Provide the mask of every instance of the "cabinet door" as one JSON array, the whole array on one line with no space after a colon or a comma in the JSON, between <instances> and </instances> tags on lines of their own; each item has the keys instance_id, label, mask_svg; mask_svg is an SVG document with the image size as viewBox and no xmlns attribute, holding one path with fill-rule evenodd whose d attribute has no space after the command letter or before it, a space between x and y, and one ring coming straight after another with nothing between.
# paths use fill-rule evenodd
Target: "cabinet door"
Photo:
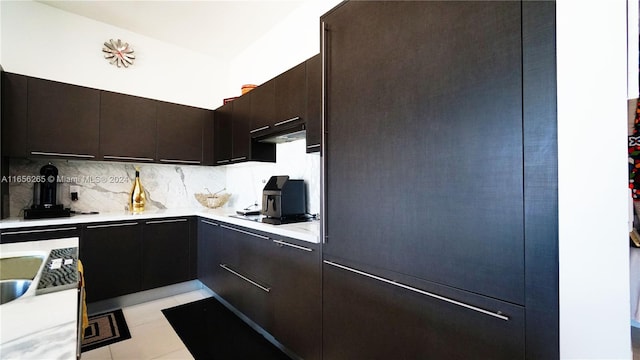
<instances>
[{"instance_id":1,"label":"cabinet door","mask_svg":"<svg viewBox=\"0 0 640 360\"><path fill-rule=\"evenodd\" d=\"M304 117L306 113L306 63L303 62L279 75L275 79L275 113L273 126L276 131L280 129L289 127L304 121Z\"/></svg>"},{"instance_id":2,"label":"cabinet door","mask_svg":"<svg viewBox=\"0 0 640 360\"><path fill-rule=\"evenodd\" d=\"M234 162L249 160L251 149L250 125L251 100L250 93L233 100L232 123L232 144L231 161Z\"/></svg>"},{"instance_id":3,"label":"cabinet door","mask_svg":"<svg viewBox=\"0 0 640 360\"><path fill-rule=\"evenodd\" d=\"M324 49L328 63L327 122L326 213L327 225L325 253L519 304L524 304L524 283L523 186L521 16L519 2L354 2L340 6L323 18L326 28Z\"/></svg>"},{"instance_id":4,"label":"cabinet door","mask_svg":"<svg viewBox=\"0 0 640 360\"><path fill-rule=\"evenodd\" d=\"M2 156L11 157L27 157L27 83L28 81L26 76L3 72L2 77L2 120L1 124L2 128Z\"/></svg>"},{"instance_id":5,"label":"cabinet door","mask_svg":"<svg viewBox=\"0 0 640 360\"><path fill-rule=\"evenodd\" d=\"M199 164L202 162L203 140L203 127L205 122L210 120L212 116L212 112L208 110L177 104L162 102L158 102L157 109L157 157L160 162L165 163L174 163Z\"/></svg>"},{"instance_id":6,"label":"cabinet door","mask_svg":"<svg viewBox=\"0 0 640 360\"><path fill-rule=\"evenodd\" d=\"M251 96L251 109L250 116L251 128L250 133L252 137L259 136L269 131L275 120L275 108L276 104L275 93L275 82L273 79L261 85L244 96Z\"/></svg>"},{"instance_id":7,"label":"cabinet door","mask_svg":"<svg viewBox=\"0 0 640 360\"><path fill-rule=\"evenodd\" d=\"M99 90L35 78L28 78L28 107L27 124L28 128L27 151L29 155L38 156L50 156L86 159L93 159L98 155L99 133L100 98Z\"/></svg>"},{"instance_id":8,"label":"cabinet door","mask_svg":"<svg viewBox=\"0 0 640 360\"><path fill-rule=\"evenodd\" d=\"M164 286L190 280L190 249L189 220L185 218L178 219L158 219L146 221L143 229L142 246L143 251L142 262L142 286L143 290Z\"/></svg>"},{"instance_id":9,"label":"cabinet door","mask_svg":"<svg viewBox=\"0 0 640 360\"><path fill-rule=\"evenodd\" d=\"M84 227L80 242L79 257L82 262L85 271L84 276L87 302L93 302L137 292L141 290L141 261L142 257L141 236L141 226L135 221L118 223L92 224Z\"/></svg>"},{"instance_id":10,"label":"cabinet door","mask_svg":"<svg viewBox=\"0 0 640 360\"><path fill-rule=\"evenodd\" d=\"M521 307L453 289L448 290L454 297L437 298L414 290L423 291L412 287L403 287L371 277L357 269L358 273L325 263L323 271L323 359L488 359L524 359L524 311ZM490 315L477 310L493 310L503 310L503 318ZM396 274L384 280L399 280L401 276Z\"/></svg>"},{"instance_id":11,"label":"cabinet door","mask_svg":"<svg viewBox=\"0 0 640 360\"><path fill-rule=\"evenodd\" d=\"M214 117L214 165L222 165L227 164L231 161L232 141L232 121L233 102L226 104L215 110Z\"/></svg>"},{"instance_id":12,"label":"cabinet door","mask_svg":"<svg viewBox=\"0 0 640 360\"><path fill-rule=\"evenodd\" d=\"M146 161L151 162L155 160L156 152L156 107L157 101L140 97L133 96L105 91L101 91L100 118L100 159L122 161Z\"/></svg>"},{"instance_id":13,"label":"cabinet door","mask_svg":"<svg viewBox=\"0 0 640 360\"><path fill-rule=\"evenodd\" d=\"M321 359L321 337L317 335L322 333L321 320L322 320L321 309L322 304L320 255L318 245L285 238L278 238L271 241L275 251L270 251L273 270L273 289L272 293L274 307L273 312L274 324L272 332L274 337L301 358L306 359Z\"/></svg>"},{"instance_id":14,"label":"cabinet door","mask_svg":"<svg viewBox=\"0 0 640 360\"><path fill-rule=\"evenodd\" d=\"M307 101L306 116L305 120L306 124L306 139L307 153L321 151L322 119L322 72L321 55L319 54L307 60L306 65L307 87L306 86Z\"/></svg>"},{"instance_id":15,"label":"cabinet door","mask_svg":"<svg viewBox=\"0 0 640 360\"><path fill-rule=\"evenodd\" d=\"M221 255L218 250L220 248L221 236L219 224L213 221L205 219L199 219L198 224L198 236L197 277L203 284L213 291L217 293L219 289L217 275L219 267Z\"/></svg>"},{"instance_id":16,"label":"cabinet door","mask_svg":"<svg viewBox=\"0 0 640 360\"><path fill-rule=\"evenodd\" d=\"M238 257L222 264L230 277L229 281L231 290L228 294L228 301L241 312L267 331L271 331L273 322L272 298L271 294L272 282L271 268L269 260L269 237L260 238L264 235L254 233L246 229L220 225L223 229L223 237L225 246L229 246L235 251Z\"/></svg>"}]
</instances>

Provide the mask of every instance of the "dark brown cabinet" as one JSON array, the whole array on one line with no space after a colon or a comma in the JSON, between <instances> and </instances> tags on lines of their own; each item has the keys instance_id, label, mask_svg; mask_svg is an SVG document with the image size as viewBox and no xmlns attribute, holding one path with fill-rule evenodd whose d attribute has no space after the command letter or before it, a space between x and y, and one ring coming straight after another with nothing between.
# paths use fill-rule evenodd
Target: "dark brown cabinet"
<instances>
[{"instance_id":1,"label":"dark brown cabinet","mask_svg":"<svg viewBox=\"0 0 640 360\"><path fill-rule=\"evenodd\" d=\"M232 156L231 157L233 135L232 130L233 102L224 105L214 111L214 165L224 165L230 163Z\"/></svg>"},{"instance_id":2,"label":"dark brown cabinet","mask_svg":"<svg viewBox=\"0 0 640 360\"><path fill-rule=\"evenodd\" d=\"M27 157L27 91L28 77L21 75L3 72L2 77L2 156L15 157Z\"/></svg>"},{"instance_id":3,"label":"dark brown cabinet","mask_svg":"<svg viewBox=\"0 0 640 360\"><path fill-rule=\"evenodd\" d=\"M280 237L273 235L271 241L272 249L269 253L272 264L273 288L273 314L274 322L271 334L301 358L310 360L322 358L321 343L321 337L313 334L322 334L322 310L321 255L319 245L293 239Z\"/></svg>"},{"instance_id":4,"label":"dark brown cabinet","mask_svg":"<svg viewBox=\"0 0 640 360\"><path fill-rule=\"evenodd\" d=\"M259 86L246 95L251 97L251 105L250 118L251 128L250 133L252 137L258 136L269 131L274 121L276 108L275 87L276 81L273 79Z\"/></svg>"},{"instance_id":5,"label":"dark brown cabinet","mask_svg":"<svg viewBox=\"0 0 640 360\"><path fill-rule=\"evenodd\" d=\"M34 156L47 156L83 159L92 159L98 156L99 135L100 97L99 90L36 78L28 78L27 109L27 155Z\"/></svg>"},{"instance_id":6,"label":"dark brown cabinet","mask_svg":"<svg viewBox=\"0 0 640 360\"><path fill-rule=\"evenodd\" d=\"M306 63L302 62L294 67L279 75L275 79L275 110L273 126L274 131L280 131L304 122L306 113Z\"/></svg>"},{"instance_id":7,"label":"dark brown cabinet","mask_svg":"<svg viewBox=\"0 0 640 360\"><path fill-rule=\"evenodd\" d=\"M321 295L320 254L318 245L274 235L236 226L200 218L198 226L198 277L203 283L236 309L272 335L292 352L305 359L321 359L321 339L318 335L321 331Z\"/></svg>"},{"instance_id":8,"label":"dark brown cabinet","mask_svg":"<svg viewBox=\"0 0 640 360\"><path fill-rule=\"evenodd\" d=\"M190 235L189 218L179 218L177 219L155 219L145 221L142 236L142 290L145 290L190 280L196 277L191 272L191 263L196 261L197 257L195 235Z\"/></svg>"},{"instance_id":9,"label":"dark brown cabinet","mask_svg":"<svg viewBox=\"0 0 640 360\"><path fill-rule=\"evenodd\" d=\"M323 340L323 358L328 359L495 359L524 359L524 311L522 307L452 289L448 290L457 303L450 302L451 298L436 298L423 291L418 292L412 287L400 287L384 277L375 278L346 268L336 266L328 260L324 265L323 276ZM508 316L498 317L482 312L486 309L502 309ZM395 275L391 279L400 282L401 276Z\"/></svg>"},{"instance_id":10,"label":"dark brown cabinet","mask_svg":"<svg viewBox=\"0 0 640 360\"><path fill-rule=\"evenodd\" d=\"M393 281L405 274L416 281L414 294L438 285L432 292L436 297L459 290L451 299L465 303L485 302L466 295L498 300L501 304L494 310L501 311L504 304L521 307L527 316L511 310L510 321L487 322L464 307L453 307L430 300L419 300L384 281L370 286L358 283L357 273L325 268L323 284L323 331L325 358L372 358L401 357L466 358L457 344L464 343L480 350L473 358L524 358L548 358L558 358L557 277L557 215L529 221L529 216L557 207L553 167L557 166L552 145L549 158L541 143L555 137L554 98L543 94L542 85L531 92L527 81L538 82L539 76L528 76L528 72L538 72L546 79L553 78L553 52L535 53L554 47L553 24L553 11L554 3L484 2L369 2L349 1L323 16L326 95L326 201L324 258L351 264L354 270L367 272L372 280L385 274ZM531 184L524 173L538 170L552 177ZM552 109L539 117L531 105L531 117L522 111L530 101L540 109ZM392 315L367 320L364 313L382 314L384 309ZM543 192L548 205L538 202L534 188ZM536 314L549 312L542 322ZM376 206L361 207L374 199ZM544 83L552 89L554 80ZM551 284L542 291L542 283Z\"/></svg>"},{"instance_id":11,"label":"dark brown cabinet","mask_svg":"<svg viewBox=\"0 0 640 360\"><path fill-rule=\"evenodd\" d=\"M203 130L205 122L212 121L213 113L209 110L171 103L163 102L158 102L157 107L157 157L159 162L166 163L201 164L203 160Z\"/></svg>"},{"instance_id":12,"label":"dark brown cabinet","mask_svg":"<svg viewBox=\"0 0 640 360\"><path fill-rule=\"evenodd\" d=\"M85 281L86 299L88 303L99 301L140 291L142 282L141 268L142 250L141 236L142 226L136 221L123 221L125 222L91 224L84 226L80 242L79 257L83 264L85 271L84 275Z\"/></svg>"},{"instance_id":13,"label":"dark brown cabinet","mask_svg":"<svg viewBox=\"0 0 640 360\"><path fill-rule=\"evenodd\" d=\"M251 110L251 97L246 95L238 98L233 101L232 120L232 136L231 159L232 162L238 162L250 160L251 148L250 128L251 124L250 118Z\"/></svg>"},{"instance_id":14,"label":"dark brown cabinet","mask_svg":"<svg viewBox=\"0 0 640 360\"><path fill-rule=\"evenodd\" d=\"M156 112L157 102L154 100L112 92L102 91L100 109L100 159L104 160L150 162L156 161Z\"/></svg>"},{"instance_id":15,"label":"dark brown cabinet","mask_svg":"<svg viewBox=\"0 0 640 360\"><path fill-rule=\"evenodd\" d=\"M306 125L306 143L307 153L316 152L321 151L322 131L322 72L321 55L319 54L306 61L306 74L307 78L306 95L306 117L305 121Z\"/></svg>"}]
</instances>

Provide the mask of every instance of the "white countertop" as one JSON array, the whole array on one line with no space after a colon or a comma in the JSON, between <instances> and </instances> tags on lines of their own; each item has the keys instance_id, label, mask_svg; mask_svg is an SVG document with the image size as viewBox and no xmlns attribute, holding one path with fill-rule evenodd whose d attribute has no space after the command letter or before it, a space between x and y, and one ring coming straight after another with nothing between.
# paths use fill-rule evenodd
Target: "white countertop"
<instances>
[{"instance_id":1,"label":"white countertop","mask_svg":"<svg viewBox=\"0 0 640 360\"><path fill-rule=\"evenodd\" d=\"M9 218L0 221L0 229L8 229L41 226L52 226L101 222L136 220L156 218L190 216L197 216L244 227L273 234L305 241L313 243L319 243L319 229L320 225L318 220L306 222L278 225L273 225L242 219L235 218L228 216L235 214L235 210L227 208L215 209L198 209L186 208L184 209L150 210L140 214L132 214L124 211L118 212L103 213L90 215L73 215L70 217L62 218L27 220L20 218Z\"/></svg>"},{"instance_id":2,"label":"white countertop","mask_svg":"<svg viewBox=\"0 0 640 360\"><path fill-rule=\"evenodd\" d=\"M38 274L27 292L19 298L10 302L0 305L0 359L32 359L75 358L77 334L78 296L77 289L70 289L43 294L35 295L38 282L47 258L45 257ZM48 255L50 250L59 248L78 247L78 237L71 238L12 243L0 245L0 257L9 257L38 253Z\"/></svg>"}]
</instances>

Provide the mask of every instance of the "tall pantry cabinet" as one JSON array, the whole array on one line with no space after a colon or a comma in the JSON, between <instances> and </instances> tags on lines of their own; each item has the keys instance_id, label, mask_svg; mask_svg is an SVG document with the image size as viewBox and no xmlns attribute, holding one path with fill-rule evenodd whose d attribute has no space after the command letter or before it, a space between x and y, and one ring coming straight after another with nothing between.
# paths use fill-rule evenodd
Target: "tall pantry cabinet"
<instances>
[{"instance_id":1,"label":"tall pantry cabinet","mask_svg":"<svg viewBox=\"0 0 640 360\"><path fill-rule=\"evenodd\" d=\"M329 359L378 358L482 358L501 359L558 357L557 173L555 90L555 4L551 2L367 2L351 1L340 4L321 18L326 132L323 251L323 355Z\"/></svg>"}]
</instances>

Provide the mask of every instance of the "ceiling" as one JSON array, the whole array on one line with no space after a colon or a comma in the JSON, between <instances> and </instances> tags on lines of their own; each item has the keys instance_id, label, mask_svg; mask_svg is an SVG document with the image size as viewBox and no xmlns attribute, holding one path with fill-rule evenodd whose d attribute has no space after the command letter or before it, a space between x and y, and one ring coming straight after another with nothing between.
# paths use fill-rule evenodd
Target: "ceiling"
<instances>
[{"instance_id":1,"label":"ceiling","mask_svg":"<svg viewBox=\"0 0 640 360\"><path fill-rule=\"evenodd\" d=\"M38 2L63 10L185 48L212 56L230 59L246 48L298 7L302 4L304 0L274 1L263 0L245 1L181 1L48 1L42 0Z\"/></svg>"}]
</instances>

